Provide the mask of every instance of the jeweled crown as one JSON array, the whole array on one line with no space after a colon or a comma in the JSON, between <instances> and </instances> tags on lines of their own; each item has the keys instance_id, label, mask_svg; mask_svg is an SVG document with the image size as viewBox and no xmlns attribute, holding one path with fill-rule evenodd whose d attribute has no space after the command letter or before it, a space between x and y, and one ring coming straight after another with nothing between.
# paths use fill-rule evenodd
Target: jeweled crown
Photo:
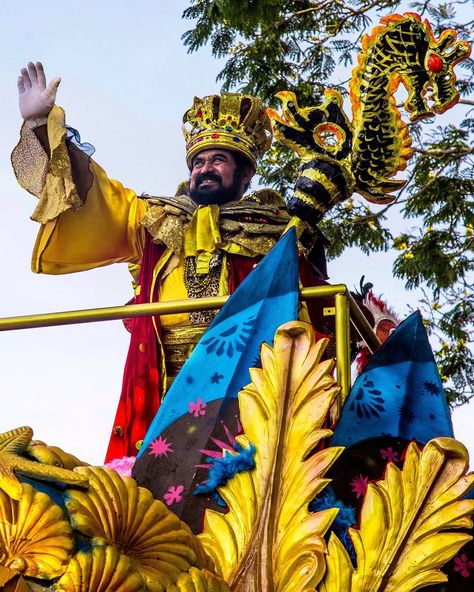
<instances>
[{"instance_id":1,"label":"jeweled crown","mask_svg":"<svg viewBox=\"0 0 474 592\"><path fill-rule=\"evenodd\" d=\"M266 112L266 108L258 97L242 95L235 93L224 93L220 95L212 95L201 98L195 97L192 107L184 114L182 128L186 143L186 159L189 169L195 155L203 149L222 148L239 152L248 158L256 168L257 160L271 145L272 139L271 122Z\"/></svg>"}]
</instances>

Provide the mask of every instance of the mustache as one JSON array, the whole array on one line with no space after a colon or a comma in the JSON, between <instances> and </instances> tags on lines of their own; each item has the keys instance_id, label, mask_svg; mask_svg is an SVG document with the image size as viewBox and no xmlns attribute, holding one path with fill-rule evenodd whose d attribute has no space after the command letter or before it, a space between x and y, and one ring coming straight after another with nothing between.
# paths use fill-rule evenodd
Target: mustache
<instances>
[{"instance_id":1,"label":"mustache","mask_svg":"<svg viewBox=\"0 0 474 592\"><path fill-rule=\"evenodd\" d=\"M209 172L207 173L203 173L199 175L196 179L196 185L200 185L202 182L206 180L218 182L218 183L222 184L222 179L220 175L213 173Z\"/></svg>"}]
</instances>

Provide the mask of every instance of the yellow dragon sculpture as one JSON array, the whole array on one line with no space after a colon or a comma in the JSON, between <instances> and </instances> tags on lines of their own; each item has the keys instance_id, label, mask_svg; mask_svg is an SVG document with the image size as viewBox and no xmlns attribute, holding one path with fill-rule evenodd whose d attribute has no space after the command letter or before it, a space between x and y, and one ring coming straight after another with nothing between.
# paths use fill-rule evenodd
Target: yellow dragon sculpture
<instances>
[{"instance_id":1,"label":"yellow dragon sculpture","mask_svg":"<svg viewBox=\"0 0 474 592\"><path fill-rule=\"evenodd\" d=\"M429 23L413 12L404 15L394 14L381 19L381 24L362 39L362 49L350 83L350 95L353 117L351 123L343 111L343 98L339 92L331 89L326 90L324 103L319 106L300 108L294 93L284 91L277 95L282 102L282 116L270 109L274 125L274 135L281 143L295 151L302 160L301 172L292 197L287 201L290 212L308 221L317 222L327 210L356 191L372 202L382 204L392 202L395 198L390 194L404 186L405 181L392 178L399 172L404 170L412 154L411 141L406 123L402 120L394 95L401 83L409 93L404 105L412 121L443 113L458 102L459 94L455 87L454 65L470 56L470 45L465 41L458 41L456 32L447 29L436 39ZM431 107L426 97L431 89Z\"/></svg>"}]
</instances>

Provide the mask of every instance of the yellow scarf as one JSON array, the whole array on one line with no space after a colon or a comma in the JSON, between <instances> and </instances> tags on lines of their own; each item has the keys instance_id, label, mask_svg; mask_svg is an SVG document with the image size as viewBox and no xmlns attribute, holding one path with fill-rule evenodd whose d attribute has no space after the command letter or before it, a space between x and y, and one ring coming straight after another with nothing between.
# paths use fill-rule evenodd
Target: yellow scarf
<instances>
[{"instance_id":1,"label":"yellow scarf","mask_svg":"<svg viewBox=\"0 0 474 592\"><path fill-rule=\"evenodd\" d=\"M219 222L220 212L218 204L212 204L205 206L199 206L194 212L185 232L184 239L184 257L196 256L196 271L200 274L205 274L209 273L209 263L212 255L222 247L222 241L219 228Z\"/></svg>"}]
</instances>

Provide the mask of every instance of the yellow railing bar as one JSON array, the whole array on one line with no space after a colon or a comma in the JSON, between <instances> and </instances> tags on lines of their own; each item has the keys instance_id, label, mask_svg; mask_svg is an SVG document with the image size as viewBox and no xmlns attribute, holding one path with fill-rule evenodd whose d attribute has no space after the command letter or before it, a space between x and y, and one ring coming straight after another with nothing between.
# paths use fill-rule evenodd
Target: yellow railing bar
<instances>
[{"instance_id":1,"label":"yellow railing bar","mask_svg":"<svg viewBox=\"0 0 474 592\"><path fill-rule=\"evenodd\" d=\"M373 353L380 347L381 343L367 319L362 312L357 303L348 291L346 295L349 303L351 323L358 332L363 341L364 341L371 352Z\"/></svg>"},{"instance_id":2,"label":"yellow railing bar","mask_svg":"<svg viewBox=\"0 0 474 592\"><path fill-rule=\"evenodd\" d=\"M156 316L201 310L220 309L230 296L218 296L197 299L130 305L102 308L57 312L4 318L0 319L0 331L25 329L114 320L146 316ZM310 287L301 291L303 299L334 296L346 290L344 285Z\"/></svg>"},{"instance_id":3,"label":"yellow railing bar","mask_svg":"<svg viewBox=\"0 0 474 592\"><path fill-rule=\"evenodd\" d=\"M335 307L336 311L335 326L336 367L337 371L337 381L341 389L341 408L350 391L351 383L350 339L350 329L349 304L346 293L340 293L335 295Z\"/></svg>"},{"instance_id":4,"label":"yellow railing bar","mask_svg":"<svg viewBox=\"0 0 474 592\"><path fill-rule=\"evenodd\" d=\"M227 300L228 296L210 297L192 300L187 300L140 304L126 305L111 307L39 314L4 318L0 320L0 331L24 329L96 322L148 316L157 316L202 310L217 309L221 308Z\"/></svg>"},{"instance_id":5,"label":"yellow railing bar","mask_svg":"<svg viewBox=\"0 0 474 592\"><path fill-rule=\"evenodd\" d=\"M196 299L121 306L10 317L0 319L0 331L25 329L114 320L147 316L157 316L202 310L220 309L230 296L218 296ZM341 387L342 403L350 391L350 321L356 329L371 351L375 351L381 344L357 304L352 297L344 284L333 285L309 287L301 289L301 296L303 300L317 298L334 297L336 314L335 327L336 355L336 363L338 383Z\"/></svg>"}]
</instances>

